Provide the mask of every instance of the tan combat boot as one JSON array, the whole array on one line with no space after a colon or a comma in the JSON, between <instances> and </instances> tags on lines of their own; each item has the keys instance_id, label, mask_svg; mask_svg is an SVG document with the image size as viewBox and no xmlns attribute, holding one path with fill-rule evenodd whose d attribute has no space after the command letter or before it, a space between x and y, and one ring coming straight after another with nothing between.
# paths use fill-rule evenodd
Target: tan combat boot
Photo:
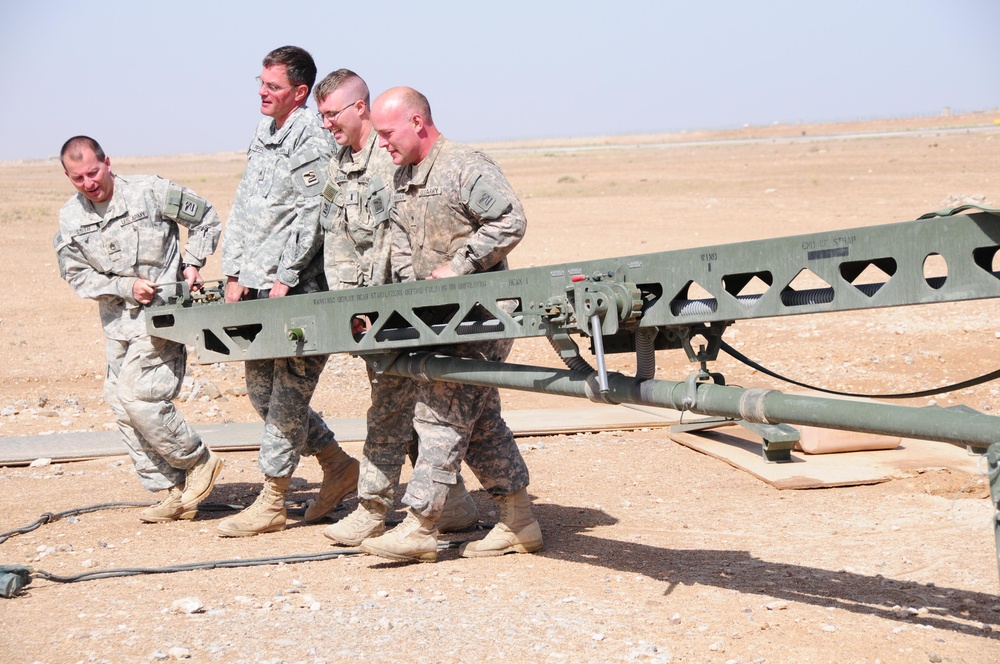
<instances>
[{"instance_id":1,"label":"tan combat boot","mask_svg":"<svg viewBox=\"0 0 1000 664\"><path fill-rule=\"evenodd\" d=\"M362 541L359 548L367 553L397 560L414 560L424 562L436 562L438 532L433 521L418 514L412 510L408 510L407 516L402 523L380 537L369 538Z\"/></svg>"},{"instance_id":2,"label":"tan combat boot","mask_svg":"<svg viewBox=\"0 0 1000 664\"><path fill-rule=\"evenodd\" d=\"M441 533L462 531L470 528L479 521L479 511L473 499L466 489L463 478L459 473L457 483L451 486L441 515L436 522L437 529Z\"/></svg>"},{"instance_id":3,"label":"tan combat boot","mask_svg":"<svg viewBox=\"0 0 1000 664\"><path fill-rule=\"evenodd\" d=\"M496 498L501 507L501 519L483 540L469 542L460 547L460 554L464 557L474 557L497 556L512 552L529 553L541 549L543 544L542 534L538 523L532 515L531 502L525 488L513 494Z\"/></svg>"},{"instance_id":4,"label":"tan combat boot","mask_svg":"<svg viewBox=\"0 0 1000 664\"><path fill-rule=\"evenodd\" d=\"M380 536L385 530L385 520L388 507L376 501L363 499L351 514L323 530L324 536L342 545L356 547L365 539Z\"/></svg>"},{"instance_id":5,"label":"tan combat boot","mask_svg":"<svg viewBox=\"0 0 1000 664\"><path fill-rule=\"evenodd\" d=\"M323 479L317 499L307 506L304 517L306 522L314 522L321 519L334 510L344 497L356 489L359 477L359 462L347 454L336 445L331 445L315 455L323 471Z\"/></svg>"},{"instance_id":6,"label":"tan combat boot","mask_svg":"<svg viewBox=\"0 0 1000 664\"><path fill-rule=\"evenodd\" d=\"M262 490L255 502L238 514L220 522L217 528L217 533L222 536L231 537L247 536L284 530L286 521L285 495L291 480L291 476L285 477L266 477Z\"/></svg>"},{"instance_id":7,"label":"tan combat boot","mask_svg":"<svg viewBox=\"0 0 1000 664\"><path fill-rule=\"evenodd\" d=\"M196 510L185 510L181 497L183 492L180 485L175 485L168 489L166 497L160 502L145 509L140 512L139 520L146 523L168 522L180 519L191 519L196 515Z\"/></svg>"},{"instance_id":8,"label":"tan combat boot","mask_svg":"<svg viewBox=\"0 0 1000 664\"><path fill-rule=\"evenodd\" d=\"M187 470L181 501L186 511L197 511L198 505L201 501L208 497L212 490L215 482L223 467L223 461L219 456L206 447L205 451L194 466Z\"/></svg>"}]
</instances>

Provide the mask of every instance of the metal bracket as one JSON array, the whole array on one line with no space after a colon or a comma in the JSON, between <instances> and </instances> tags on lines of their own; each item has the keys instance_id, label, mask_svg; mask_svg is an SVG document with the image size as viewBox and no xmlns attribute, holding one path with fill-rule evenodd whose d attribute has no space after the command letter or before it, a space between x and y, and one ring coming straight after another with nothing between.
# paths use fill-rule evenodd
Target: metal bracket
<instances>
[{"instance_id":1,"label":"metal bracket","mask_svg":"<svg viewBox=\"0 0 1000 664\"><path fill-rule=\"evenodd\" d=\"M758 436L762 438L762 456L767 463L785 463L792 462L791 453L800 439L799 431L790 425L784 424L759 424L740 419L722 418L708 418L689 423L678 423L670 426L670 432L698 432L733 424L737 424Z\"/></svg>"},{"instance_id":2,"label":"metal bracket","mask_svg":"<svg viewBox=\"0 0 1000 664\"><path fill-rule=\"evenodd\" d=\"M686 395L682 402L683 410L691 410L697 406L697 388L699 383L710 381L718 385L725 385L725 377L720 373L708 372L703 363L700 371L690 375L685 379L686 387Z\"/></svg>"},{"instance_id":3,"label":"metal bracket","mask_svg":"<svg viewBox=\"0 0 1000 664\"><path fill-rule=\"evenodd\" d=\"M396 359L402 353L398 352L388 352L390 353L366 354L359 355L377 374L382 374Z\"/></svg>"}]
</instances>

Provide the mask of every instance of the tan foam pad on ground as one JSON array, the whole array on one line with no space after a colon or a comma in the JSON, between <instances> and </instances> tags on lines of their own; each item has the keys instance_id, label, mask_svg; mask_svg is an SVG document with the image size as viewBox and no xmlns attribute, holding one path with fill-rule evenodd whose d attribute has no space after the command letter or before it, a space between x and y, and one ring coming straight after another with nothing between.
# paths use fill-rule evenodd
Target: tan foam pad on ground
<instances>
[{"instance_id":1,"label":"tan foam pad on ground","mask_svg":"<svg viewBox=\"0 0 1000 664\"><path fill-rule=\"evenodd\" d=\"M899 447L891 450L864 451L814 455L792 451L790 463L771 463L764 460L761 453L762 445L760 438L735 424L698 433L669 433L670 440L726 462L780 489L799 489L872 484L913 475L924 469L943 468L970 473L979 473L978 456L969 455L965 448L945 443L903 438Z\"/></svg>"}]
</instances>

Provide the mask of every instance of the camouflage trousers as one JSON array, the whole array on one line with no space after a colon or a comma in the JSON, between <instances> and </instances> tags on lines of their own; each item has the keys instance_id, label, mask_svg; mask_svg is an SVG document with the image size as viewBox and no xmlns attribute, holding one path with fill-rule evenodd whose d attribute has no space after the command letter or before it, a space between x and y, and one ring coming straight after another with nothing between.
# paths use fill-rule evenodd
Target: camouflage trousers
<instances>
[{"instance_id":1,"label":"camouflage trousers","mask_svg":"<svg viewBox=\"0 0 1000 664\"><path fill-rule=\"evenodd\" d=\"M158 491L184 483L186 469L191 468L204 452L205 447L200 437L188 424L172 402L179 391L185 374L187 353L182 344L144 335L129 341L106 339L107 370L103 395L113 411L124 443L143 487L150 491Z\"/></svg>"},{"instance_id":2,"label":"camouflage trousers","mask_svg":"<svg viewBox=\"0 0 1000 664\"><path fill-rule=\"evenodd\" d=\"M498 389L452 383L415 381L417 392L412 425L418 437L418 455L412 476L402 502L424 516L434 520L441 514L451 485L455 484L463 459L486 490L493 496L511 495L529 484L528 470L510 430L502 418ZM511 350L512 340L459 344L443 350L451 355L493 361L503 361Z\"/></svg>"},{"instance_id":3,"label":"camouflage trousers","mask_svg":"<svg viewBox=\"0 0 1000 664\"><path fill-rule=\"evenodd\" d=\"M410 378L388 375L378 375L368 366L368 375L371 388L371 405L367 413L367 434L362 452L358 490L359 498L378 502L392 509L402 467L407 455L414 461L417 457L417 441L413 426L413 415L418 389L417 382Z\"/></svg>"},{"instance_id":4,"label":"camouflage trousers","mask_svg":"<svg viewBox=\"0 0 1000 664\"><path fill-rule=\"evenodd\" d=\"M302 456L312 456L332 445L339 448L334 434L309 404L329 356L309 356L245 362L245 376L248 395L253 406L265 423L258 461L259 470L268 477L287 477L293 473ZM323 273L303 279L287 293L294 295L326 290L327 284ZM268 299L270 290L251 289L244 299Z\"/></svg>"},{"instance_id":5,"label":"camouflage trousers","mask_svg":"<svg viewBox=\"0 0 1000 664\"><path fill-rule=\"evenodd\" d=\"M331 445L339 446L333 433L309 404L328 356L319 356L282 358L271 360L245 361L245 376L248 395L252 404L265 423L258 461L260 471L268 477L287 477L293 473L303 455L312 456Z\"/></svg>"}]
</instances>

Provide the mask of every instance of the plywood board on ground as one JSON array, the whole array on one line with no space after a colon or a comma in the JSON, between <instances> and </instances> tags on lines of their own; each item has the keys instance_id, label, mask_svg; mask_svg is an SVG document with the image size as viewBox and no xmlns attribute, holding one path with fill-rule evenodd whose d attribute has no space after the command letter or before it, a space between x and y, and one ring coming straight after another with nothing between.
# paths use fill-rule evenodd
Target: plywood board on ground
<instances>
[{"instance_id":1,"label":"plywood board on ground","mask_svg":"<svg viewBox=\"0 0 1000 664\"><path fill-rule=\"evenodd\" d=\"M665 426L678 421L679 414L671 409L591 404L582 408L515 410L504 413L505 420L517 437L537 436L588 431L601 431ZM126 454L126 450L117 431L71 433L0 438L0 465L25 465L36 459L47 458L56 461L69 461ZM239 423L241 424L200 425L196 428L210 447L220 450L252 450L258 448L263 428L261 423ZM365 418L339 418L326 420L341 442L364 441L366 433Z\"/></svg>"},{"instance_id":2,"label":"plywood board on ground","mask_svg":"<svg viewBox=\"0 0 1000 664\"><path fill-rule=\"evenodd\" d=\"M803 489L878 483L898 478L911 476L924 469L942 468L971 473L979 472L977 456L970 456L965 448L945 443L903 438L899 447L891 450L863 451L816 455L793 452L791 463L771 463L763 460L761 439L735 424L697 433L669 433L670 439L685 446L724 461L779 489Z\"/></svg>"}]
</instances>

